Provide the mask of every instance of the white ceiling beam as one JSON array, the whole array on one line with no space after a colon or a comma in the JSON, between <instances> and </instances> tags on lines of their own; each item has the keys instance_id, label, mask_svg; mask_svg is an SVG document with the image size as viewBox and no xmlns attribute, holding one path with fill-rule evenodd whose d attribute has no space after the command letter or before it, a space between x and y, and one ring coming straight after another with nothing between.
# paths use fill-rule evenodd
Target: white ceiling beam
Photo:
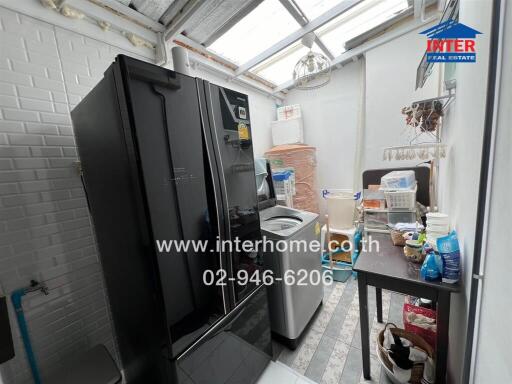
<instances>
[{"instance_id":1,"label":"white ceiling beam","mask_svg":"<svg viewBox=\"0 0 512 384\"><path fill-rule=\"evenodd\" d=\"M173 39L172 43L180 42L185 45L188 46L194 50L199 52L205 56L209 57L213 60L223 64L226 68L231 68L233 72L238 66L232 62L224 57L213 52L209 50L205 47L199 43L184 35L180 34Z\"/></svg>"},{"instance_id":2,"label":"white ceiling beam","mask_svg":"<svg viewBox=\"0 0 512 384\"><path fill-rule=\"evenodd\" d=\"M284 95L280 92L274 92L274 89L254 79L249 78L245 76L234 78L234 70L236 66L228 60L207 50L204 46L185 36L181 35L174 38L173 45L177 41L192 48L188 50L189 52L189 60L212 72L213 72L229 81L237 82L270 96L280 99L284 99Z\"/></svg>"},{"instance_id":3,"label":"white ceiling beam","mask_svg":"<svg viewBox=\"0 0 512 384\"><path fill-rule=\"evenodd\" d=\"M232 78L232 71L227 68L213 62L202 56L192 52L189 56L189 60L196 65L203 69L223 78L227 81L247 87L256 91L264 94L269 97L275 98L281 100L283 100L285 96L282 92L275 92L270 88L265 87L257 82L253 80L244 77Z\"/></svg>"},{"instance_id":4,"label":"white ceiling beam","mask_svg":"<svg viewBox=\"0 0 512 384\"><path fill-rule=\"evenodd\" d=\"M323 42L319 36L315 35L315 42L317 45L331 61L332 60L334 59L334 56L328 48Z\"/></svg>"},{"instance_id":5,"label":"white ceiling beam","mask_svg":"<svg viewBox=\"0 0 512 384\"><path fill-rule=\"evenodd\" d=\"M414 12L414 16L415 18L419 18L422 16L423 4L424 0L414 0L413 6Z\"/></svg>"},{"instance_id":6,"label":"white ceiling beam","mask_svg":"<svg viewBox=\"0 0 512 384\"><path fill-rule=\"evenodd\" d=\"M414 11L414 7L412 5L402 11L381 24L345 42L345 49L349 50L358 46L362 44L366 41L381 33L395 24L413 15ZM425 0L425 6L429 7L435 4L438 0ZM423 16L423 22L425 19Z\"/></svg>"},{"instance_id":7,"label":"white ceiling beam","mask_svg":"<svg viewBox=\"0 0 512 384\"><path fill-rule=\"evenodd\" d=\"M134 22L146 27L156 32L162 32L166 29L163 25L146 16L139 12L127 6L116 0L88 0L104 8L109 9L122 16L126 17Z\"/></svg>"},{"instance_id":8,"label":"white ceiling beam","mask_svg":"<svg viewBox=\"0 0 512 384\"><path fill-rule=\"evenodd\" d=\"M216 30L211 32L213 33L201 44L207 47L214 43L216 40L224 34L243 18L252 11L264 1L262 0L252 0L238 11L235 15L229 19L221 26Z\"/></svg>"},{"instance_id":9,"label":"white ceiling beam","mask_svg":"<svg viewBox=\"0 0 512 384\"><path fill-rule=\"evenodd\" d=\"M309 19L307 17L297 4L296 4L294 0L279 0L280 2L286 9L290 14L302 27L309 23Z\"/></svg>"},{"instance_id":10,"label":"white ceiling beam","mask_svg":"<svg viewBox=\"0 0 512 384\"><path fill-rule=\"evenodd\" d=\"M272 56L276 53L286 48L300 39L305 35L313 31L327 23L341 14L347 11L357 4L362 2L362 0L346 0L339 4L310 22L305 26L294 32L272 46L244 64L240 66L234 75L239 76Z\"/></svg>"},{"instance_id":11,"label":"white ceiling beam","mask_svg":"<svg viewBox=\"0 0 512 384\"><path fill-rule=\"evenodd\" d=\"M309 22L309 20L305 14L295 2L294 0L279 0L281 4L285 7L290 14L302 27L306 26ZM318 46L330 60L334 59L333 55L318 36L315 33L315 42Z\"/></svg>"},{"instance_id":12,"label":"white ceiling beam","mask_svg":"<svg viewBox=\"0 0 512 384\"><path fill-rule=\"evenodd\" d=\"M175 0L164 13L160 19L160 22L164 25L168 25L177 15L185 6L189 0Z\"/></svg>"},{"instance_id":13,"label":"white ceiling beam","mask_svg":"<svg viewBox=\"0 0 512 384\"><path fill-rule=\"evenodd\" d=\"M205 2L200 0L189 0L182 9L178 10L177 13L171 21L166 25L166 29L164 33L164 41L172 40L175 36L179 34L183 31L185 23L191 18L194 13L198 11Z\"/></svg>"},{"instance_id":14,"label":"white ceiling beam","mask_svg":"<svg viewBox=\"0 0 512 384\"><path fill-rule=\"evenodd\" d=\"M339 67L350 61L357 60L358 56L363 54L370 50L387 43L400 37L425 26L438 19L438 17L434 16L426 20L416 19L412 22L393 31L389 31L389 32L365 43L357 47L345 52L334 59L331 64L331 68ZM275 88L275 92L282 92L294 88L294 84L293 79Z\"/></svg>"}]
</instances>

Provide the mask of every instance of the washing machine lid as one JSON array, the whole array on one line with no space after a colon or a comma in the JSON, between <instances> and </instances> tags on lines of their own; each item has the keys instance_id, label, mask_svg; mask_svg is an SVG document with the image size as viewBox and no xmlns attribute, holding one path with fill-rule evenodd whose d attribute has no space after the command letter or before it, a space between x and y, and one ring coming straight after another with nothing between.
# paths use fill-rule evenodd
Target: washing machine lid
<instances>
[{"instance_id":1,"label":"washing machine lid","mask_svg":"<svg viewBox=\"0 0 512 384\"><path fill-rule=\"evenodd\" d=\"M265 230L270 232L279 233L284 231L288 231L291 229L301 226L302 222L301 218L290 216L275 216L268 219L261 223L261 228Z\"/></svg>"},{"instance_id":2,"label":"washing machine lid","mask_svg":"<svg viewBox=\"0 0 512 384\"><path fill-rule=\"evenodd\" d=\"M305 229L305 228L318 223L318 214L299 210L279 205L274 206L260 211L260 224L263 235L276 237L280 239L288 239Z\"/></svg>"}]
</instances>

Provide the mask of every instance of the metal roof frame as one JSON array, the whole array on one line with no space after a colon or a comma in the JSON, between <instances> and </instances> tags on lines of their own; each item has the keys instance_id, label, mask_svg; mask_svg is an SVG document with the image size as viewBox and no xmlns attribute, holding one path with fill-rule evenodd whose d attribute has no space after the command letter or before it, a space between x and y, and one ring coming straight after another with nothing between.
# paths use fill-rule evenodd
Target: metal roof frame
<instances>
[{"instance_id":1,"label":"metal roof frame","mask_svg":"<svg viewBox=\"0 0 512 384\"><path fill-rule=\"evenodd\" d=\"M322 26L341 14L347 11L356 5L362 2L364 0L346 0L303 26L303 27L292 33L281 40L247 62L239 67L235 73L234 78L243 74L275 54L291 45L309 33L314 31L318 28Z\"/></svg>"},{"instance_id":2,"label":"metal roof frame","mask_svg":"<svg viewBox=\"0 0 512 384\"><path fill-rule=\"evenodd\" d=\"M334 59L331 63L331 67L340 67L349 62L358 60L359 57L368 51L420 28L421 28L437 19L436 17L432 17L425 20L419 19L415 19L410 23L399 28L387 34L383 34L369 41L367 41L361 45L350 50L346 51ZM291 80L276 87L274 92L279 93L294 87L294 82Z\"/></svg>"},{"instance_id":3,"label":"metal roof frame","mask_svg":"<svg viewBox=\"0 0 512 384\"><path fill-rule=\"evenodd\" d=\"M211 69L232 81L237 80L254 88L261 84L260 90L276 97L282 97L282 92L294 86L292 81L269 87L271 83L249 71L281 51L282 51L345 12L364 1L362 0L345 0L312 20L308 19L295 0L278 0L302 28L292 33L243 64L239 66L227 59L208 50L209 46L264 1L262 0L253 0L248 3L216 30L203 42L196 42L182 34L187 22L206 2L201 0L176 0L161 17L160 22L155 22L143 15L130 8L125 6L114 0L89 0L94 3L110 9L119 14L127 16L140 25L154 32L163 34L162 41L171 42L176 41L192 49L194 60L203 67L207 67L211 61ZM364 47L375 45L362 43L369 38L373 38L379 31L383 31L413 12L423 22L423 17L425 5L429 5L437 0L420 0L409 0L410 7L407 11L368 32L349 41L349 50L336 57L330 51L321 40L321 36L316 35L315 43L331 61L333 66L339 67L343 63L356 57L365 51ZM375 40L381 41L383 39L377 38Z\"/></svg>"},{"instance_id":4,"label":"metal roof frame","mask_svg":"<svg viewBox=\"0 0 512 384\"><path fill-rule=\"evenodd\" d=\"M294 0L279 0L280 2L295 19L301 27L305 27L309 23L309 19L307 17ZM315 33L315 42L318 46L330 60L334 60L334 56L317 35Z\"/></svg>"},{"instance_id":5,"label":"metal roof frame","mask_svg":"<svg viewBox=\"0 0 512 384\"><path fill-rule=\"evenodd\" d=\"M219 28L210 35L202 44L207 47L211 45L219 38L223 35L237 23L256 8L259 5L264 1L262 0L253 0L247 4L243 7L232 17L228 20Z\"/></svg>"}]
</instances>

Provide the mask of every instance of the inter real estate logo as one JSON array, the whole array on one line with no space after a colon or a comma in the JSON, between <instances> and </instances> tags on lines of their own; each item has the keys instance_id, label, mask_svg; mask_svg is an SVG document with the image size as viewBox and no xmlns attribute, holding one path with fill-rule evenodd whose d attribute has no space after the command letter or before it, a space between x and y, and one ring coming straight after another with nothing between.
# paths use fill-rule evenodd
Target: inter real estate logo
<instances>
[{"instance_id":1,"label":"inter real estate logo","mask_svg":"<svg viewBox=\"0 0 512 384\"><path fill-rule=\"evenodd\" d=\"M419 33L428 36L427 45L427 62L467 62L472 63L476 62L476 35L482 33L454 20L449 20Z\"/></svg>"}]
</instances>

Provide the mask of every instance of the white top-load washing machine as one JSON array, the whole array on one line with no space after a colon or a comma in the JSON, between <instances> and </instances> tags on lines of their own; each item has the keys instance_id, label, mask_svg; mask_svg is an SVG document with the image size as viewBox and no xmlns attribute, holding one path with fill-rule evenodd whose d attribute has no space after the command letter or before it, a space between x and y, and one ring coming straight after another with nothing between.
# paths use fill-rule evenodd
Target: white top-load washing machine
<instances>
[{"instance_id":1,"label":"white top-load washing machine","mask_svg":"<svg viewBox=\"0 0 512 384\"><path fill-rule=\"evenodd\" d=\"M272 271L274 282L268 289L271 324L272 331L280 340L285 342L290 348L295 349L303 332L323 300L323 284L321 262L321 253L319 249L320 233L319 214L298 210L275 204L270 167L267 163L267 176L265 180L269 185L259 190L265 190L266 196L260 197L260 219L263 238L274 243L273 249L267 244L264 251L264 269Z\"/></svg>"}]
</instances>

